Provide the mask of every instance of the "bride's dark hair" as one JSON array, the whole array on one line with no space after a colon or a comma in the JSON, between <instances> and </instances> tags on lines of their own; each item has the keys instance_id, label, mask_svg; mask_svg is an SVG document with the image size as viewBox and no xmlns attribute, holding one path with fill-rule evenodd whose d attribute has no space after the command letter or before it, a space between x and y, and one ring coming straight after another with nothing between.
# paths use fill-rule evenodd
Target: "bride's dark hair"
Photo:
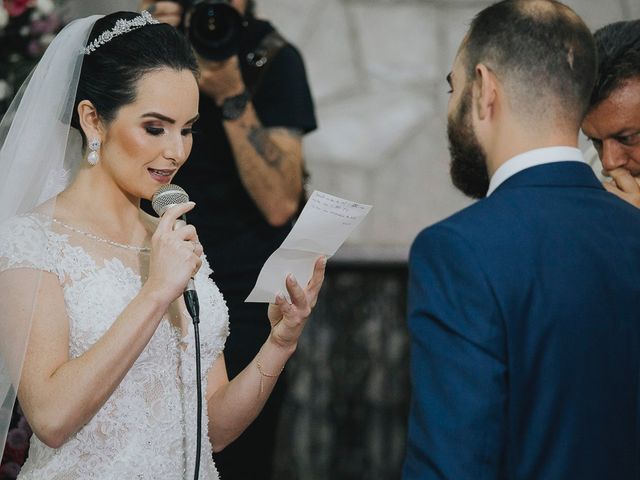
<instances>
[{"instance_id":1,"label":"bride's dark hair","mask_svg":"<svg viewBox=\"0 0 640 480\"><path fill-rule=\"evenodd\" d=\"M83 142L87 142L80 126L77 109L79 103L84 100L90 101L95 107L102 121L108 123L115 118L119 108L136 101L136 83L145 73L163 68L170 68L177 71L190 70L197 78L198 74L197 62L189 43L181 33L168 24L160 23L147 25L118 36L96 49L84 58L75 100L71 125L81 131ZM89 36L87 45L104 32L112 29L118 19L132 19L140 14L129 12L115 12L96 21Z\"/></svg>"}]
</instances>

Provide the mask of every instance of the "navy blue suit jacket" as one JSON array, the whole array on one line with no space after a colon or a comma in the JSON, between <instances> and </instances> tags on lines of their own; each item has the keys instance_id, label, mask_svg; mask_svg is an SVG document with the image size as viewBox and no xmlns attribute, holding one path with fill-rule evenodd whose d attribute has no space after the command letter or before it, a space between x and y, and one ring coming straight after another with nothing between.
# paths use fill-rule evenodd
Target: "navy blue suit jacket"
<instances>
[{"instance_id":1,"label":"navy blue suit jacket","mask_svg":"<svg viewBox=\"0 0 640 480\"><path fill-rule=\"evenodd\" d=\"M403 475L404 480L453 479L636 480L640 479L640 211L605 191L585 163L561 162L531 167L509 178L489 197L420 233L412 246L410 260L409 315L413 393L406 458Z\"/></svg>"}]
</instances>

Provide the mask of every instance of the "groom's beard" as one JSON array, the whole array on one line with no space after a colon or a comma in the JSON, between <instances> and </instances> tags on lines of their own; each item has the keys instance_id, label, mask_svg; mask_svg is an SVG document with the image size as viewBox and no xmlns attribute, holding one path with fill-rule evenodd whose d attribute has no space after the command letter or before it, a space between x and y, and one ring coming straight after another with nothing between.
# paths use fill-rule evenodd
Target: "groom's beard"
<instances>
[{"instance_id":1,"label":"groom's beard","mask_svg":"<svg viewBox=\"0 0 640 480\"><path fill-rule=\"evenodd\" d=\"M471 101L471 92L464 92L458 111L448 118L447 130L451 160L450 167L450 175L454 186L467 196L477 199L484 198L487 193L490 181L486 164L486 156L477 139L471 123L470 107Z\"/></svg>"}]
</instances>

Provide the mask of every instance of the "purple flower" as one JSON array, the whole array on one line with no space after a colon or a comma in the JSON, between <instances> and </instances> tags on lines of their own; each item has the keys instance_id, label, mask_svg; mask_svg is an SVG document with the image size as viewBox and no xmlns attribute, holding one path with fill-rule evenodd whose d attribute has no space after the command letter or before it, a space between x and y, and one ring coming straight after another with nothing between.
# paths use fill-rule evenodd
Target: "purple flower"
<instances>
[{"instance_id":1,"label":"purple flower","mask_svg":"<svg viewBox=\"0 0 640 480\"><path fill-rule=\"evenodd\" d=\"M28 422L25 417L21 417L18 422L17 427L19 429L24 432L30 437L32 434L32 430Z\"/></svg>"},{"instance_id":2,"label":"purple flower","mask_svg":"<svg viewBox=\"0 0 640 480\"><path fill-rule=\"evenodd\" d=\"M9 462L4 464L0 468L0 477L10 479L15 479L21 470L21 466L18 464L13 462Z\"/></svg>"},{"instance_id":3,"label":"purple flower","mask_svg":"<svg viewBox=\"0 0 640 480\"><path fill-rule=\"evenodd\" d=\"M43 49L40 43L37 39L34 39L29 42L27 46L27 52L29 56L34 57L38 57L43 51Z\"/></svg>"},{"instance_id":4,"label":"purple flower","mask_svg":"<svg viewBox=\"0 0 640 480\"><path fill-rule=\"evenodd\" d=\"M46 21L44 20L36 20L32 22L31 23L31 33L37 35L48 31L48 26Z\"/></svg>"},{"instance_id":5,"label":"purple flower","mask_svg":"<svg viewBox=\"0 0 640 480\"><path fill-rule=\"evenodd\" d=\"M22 465L26 458L29 448L29 436L25 431L15 428L8 431L7 439L3 455L3 461L10 463L14 463L18 465Z\"/></svg>"},{"instance_id":6,"label":"purple flower","mask_svg":"<svg viewBox=\"0 0 640 480\"><path fill-rule=\"evenodd\" d=\"M49 45L62 25L61 17L56 13L53 0L0 0L0 114L6 109L10 98L23 82L27 72L30 71Z\"/></svg>"},{"instance_id":7,"label":"purple flower","mask_svg":"<svg viewBox=\"0 0 640 480\"><path fill-rule=\"evenodd\" d=\"M8 431L6 442L7 446L15 450L20 450L28 448L29 436L24 430L18 428L14 428Z\"/></svg>"}]
</instances>

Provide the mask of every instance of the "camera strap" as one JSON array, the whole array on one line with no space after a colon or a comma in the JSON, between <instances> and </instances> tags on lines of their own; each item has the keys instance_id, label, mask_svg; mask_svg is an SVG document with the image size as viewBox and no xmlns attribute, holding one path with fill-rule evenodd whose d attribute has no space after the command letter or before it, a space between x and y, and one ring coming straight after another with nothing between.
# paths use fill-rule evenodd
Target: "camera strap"
<instances>
[{"instance_id":1,"label":"camera strap","mask_svg":"<svg viewBox=\"0 0 640 480\"><path fill-rule=\"evenodd\" d=\"M248 67L245 73L245 83L249 92L252 96L257 92L266 72L269 68L273 59L277 54L287 43L287 42L275 29L264 36L255 50L247 54L246 59Z\"/></svg>"}]
</instances>

